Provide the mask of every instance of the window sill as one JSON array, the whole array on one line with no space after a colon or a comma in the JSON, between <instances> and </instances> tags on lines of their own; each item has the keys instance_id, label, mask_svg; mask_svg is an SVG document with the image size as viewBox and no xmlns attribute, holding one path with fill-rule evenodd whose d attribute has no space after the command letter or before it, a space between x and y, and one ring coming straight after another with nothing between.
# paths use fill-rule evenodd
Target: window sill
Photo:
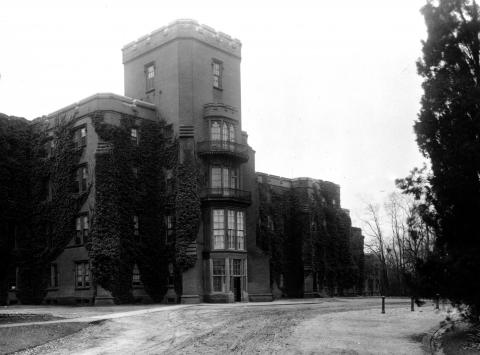
<instances>
[{"instance_id":1,"label":"window sill","mask_svg":"<svg viewBox=\"0 0 480 355\"><path fill-rule=\"evenodd\" d=\"M146 90L145 93L146 94L147 94L151 93L155 91L155 88L151 88L153 89Z\"/></svg>"},{"instance_id":2,"label":"window sill","mask_svg":"<svg viewBox=\"0 0 480 355\"><path fill-rule=\"evenodd\" d=\"M90 290L91 287L89 286L85 287L75 287L75 290Z\"/></svg>"},{"instance_id":3,"label":"window sill","mask_svg":"<svg viewBox=\"0 0 480 355\"><path fill-rule=\"evenodd\" d=\"M214 87L212 88L219 91L223 91L223 88L219 87L212 86Z\"/></svg>"}]
</instances>

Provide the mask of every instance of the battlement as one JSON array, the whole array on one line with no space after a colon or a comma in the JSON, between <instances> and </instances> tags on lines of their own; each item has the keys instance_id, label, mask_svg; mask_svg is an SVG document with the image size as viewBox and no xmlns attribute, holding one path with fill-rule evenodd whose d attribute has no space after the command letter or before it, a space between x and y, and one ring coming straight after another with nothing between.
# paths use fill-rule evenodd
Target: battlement
<instances>
[{"instance_id":1,"label":"battlement","mask_svg":"<svg viewBox=\"0 0 480 355\"><path fill-rule=\"evenodd\" d=\"M188 19L181 19L173 22L137 39L137 40L129 43L122 48L124 64L145 53L176 39L185 38L192 38L217 48L229 54L241 58L241 42L224 33L215 30L208 26L200 24L197 21Z\"/></svg>"}]
</instances>

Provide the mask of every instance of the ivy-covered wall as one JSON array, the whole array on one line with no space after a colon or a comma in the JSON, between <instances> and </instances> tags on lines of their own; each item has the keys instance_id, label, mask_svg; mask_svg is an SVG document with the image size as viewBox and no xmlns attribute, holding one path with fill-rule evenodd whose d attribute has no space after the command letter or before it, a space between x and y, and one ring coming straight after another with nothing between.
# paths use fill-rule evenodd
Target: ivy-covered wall
<instances>
[{"instance_id":1,"label":"ivy-covered wall","mask_svg":"<svg viewBox=\"0 0 480 355\"><path fill-rule=\"evenodd\" d=\"M67 122L65 117L60 117L48 127L45 121L37 121L33 124L27 121L0 116L0 144L1 154L0 172L3 198L0 199L5 205L0 207L2 224L6 232L1 234L2 252L6 257L2 257L1 302L5 302L8 283L7 275L16 276L16 295L23 304L40 303L43 299L48 285L49 265L63 250L75 232L73 221L78 210L85 200L88 192L80 194L75 193L75 173L81 152L74 147L72 121Z\"/></svg>"},{"instance_id":2,"label":"ivy-covered wall","mask_svg":"<svg viewBox=\"0 0 480 355\"><path fill-rule=\"evenodd\" d=\"M165 170L174 168L176 151L174 146L165 136L166 126L164 122L137 120L133 116L122 115L112 122L106 122L104 111L97 111L91 119L100 140L110 144L110 148L96 154L95 181L95 203L91 236L88 248L92 263L92 271L95 282L112 293L115 303L124 303L133 301L132 292L132 272L134 264L138 265L145 289L154 301L161 301L166 291L168 272L168 264L173 258L172 246L167 245L164 219L167 206L165 174ZM138 140L131 140L131 129L136 129L138 133ZM138 234L134 229L134 216L138 217Z\"/></svg>"},{"instance_id":3,"label":"ivy-covered wall","mask_svg":"<svg viewBox=\"0 0 480 355\"><path fill-rule=\"evenodd\" d=\"M30 193L28 188L30 180L30 128L28 122L24 119L0 114L0 304L5 304L6 300L9 278L15 275L15 265L17 257L15 253L15 236L26 232L26 228L30 206Z\"/></svg>"},{"instance_id":4,"label":"ivy-covered wall","mask_svg":"<svg viewBox=\"0 0 480 355\"><path fill-rule=\"evenodd\" d=\"M260 203L257 242L262 249L271 257L271 277L272 285L277 285L285 296L292 297L304 297L304 280L309 276L313 283L312 291L317 293L342 294L357 284L362 277L360 273L360 266L354 260L351 250L351 221L347 212L340 208L339 202L340 198L337 186L327 182L322 182L309 187L301 185L287 188L266 183L259 183L259 199Z\"/></svg>"}]
</instances>

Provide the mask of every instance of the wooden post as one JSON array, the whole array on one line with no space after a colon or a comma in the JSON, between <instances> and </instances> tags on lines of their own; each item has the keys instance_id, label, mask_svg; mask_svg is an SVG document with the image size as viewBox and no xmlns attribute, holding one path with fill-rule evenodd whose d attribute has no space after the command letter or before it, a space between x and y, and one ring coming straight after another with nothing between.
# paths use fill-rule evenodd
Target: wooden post
<instances>
[{"instance_id":1,"label":"wooden post","mask_svg":"<svg viewBox=\"0 0 480 355\"><path fill-rule=\"evenodd\" d=\"M385 312L385 296L382 296L382 312L380 313L384 314Z\"/></svg>"},{"instance_id":2,"label":"wooden post","mask_svg":"<svg viewBox=\"0 0 480 355\"><path fill-rule=\"evenodd\" d=\"M413 313L414 309L414 297L411 297L411 310Z\"/></svg>"},{"instance_id":3,"label":"wooden post","mask_svg":"<svg viewBox=\"0 0 480 355\"><path fill-rule=\"evenodd\" d=\"M439 302L440 296L437 292L436 297L436 305L435 309L438 310L439 310Z\"/></svg>"}]
</instances>

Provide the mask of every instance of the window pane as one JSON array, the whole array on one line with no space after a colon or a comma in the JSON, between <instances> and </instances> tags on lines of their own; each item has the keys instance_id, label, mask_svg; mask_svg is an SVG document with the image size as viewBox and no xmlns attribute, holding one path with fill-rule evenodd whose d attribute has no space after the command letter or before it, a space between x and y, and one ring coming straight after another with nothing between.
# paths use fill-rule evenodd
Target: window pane
<instances>
[{"instance_id":1,"label":"window pane","mask_svg":"<svg viewBox=\"0 0 480 355\"><path fill-rule=\"evenodd\" d=\"M235 142L235 129L234 125L229 125L229 130L230 130L229 134L229 138L230 142Z\"/></svg>"},{"instance_id":2,"label":"window pane","mask_svg":"<svg viewBox=\"0 0 480 355\"><path fill-rule=\"evenodd\" d=\"M155 73L153 64L152 66L147 67L147 76L149 79L154 78Z\"/></svg>"},{"instance_id":3,"label":"window pane","mask_svg":"<svg viewBox=\"0 0 480 355\"><path fill-rule=\"evenodd\" d=\"M222 184L223 188L229 188L229 169L227 168L222 168Z\"/></svg>"},{"instance_id":4,"label":"window pane","mask_svg":"<svg viewBox=\"0 0 480 355\"><path fill-rule=\"evenodd\" d=\"M222 141L228 141L228 127L226 123L224 123L222 127Z\"/></svg>"},{"instance_id":5,"label":"window pane","mask_svg":"<svg viewBox=\"0 0 480 355\"><path fill-rule=\"evenodd\" d=\"M214 229L224 229L224 210L213 210L213 217L214 225Z\"/></svg>"},{"instance_id":6,"label":"window pane","mask_svg":"<svg viewBox=\"0 0 480 355\"><path fill-rule=\"evenodd\" d=\"M211 140L216 141L214 140L219 140L221 139L220 134L220 124L218 121L214 121L212 122L211 131Z\"/></svg>"},{"instance_id":7,"label":"window pane","mask_svg":"<svg viewBox=\"0 0 480 355\"><path fill-rule=\"evenodd\" d=\"M233 275L237 276L241 276L242 275L241 268L241 260L239 259L233 259L233 266L232 271Z\"/></svg>"},{"instance_id":8,"label":"window pane","mask_svg":"<svg viewBox=\"0 0 480 355\"><path fill-rule=\"evenodd\" d=\"M221 186L221 168L216 167L212 167L211 170L211 187L214 188L220 188Z\"/></svg>"},{"instance_id":9,"label":"window pane","mask_svg":"<svg viewBox=\"0 0 480 355\"><path fill-rule=\"evenodd\" d=\"M213 74L217 76L221 75L220 74L220 67L219 63L214 63L213 66Z\"/></svg>"},{"instance_id":10,"label":"window pane","mask_svg":"<svg viewBox=\"0 0 480 355\"><path fill-rule=\"evenodd\" d=\"M235 189L239 188L238 179L238 169L231 169L231 178L230 187Z\"/></svg>"},{"instance_id":11,"label":"window pane","mask_svg":"<svg viewBox=\"0 0 480 355\"><path fill-rule=\"evenodd\" d=\"M213 259L213 275L225 275L225 259Z\"/></svg>"}]
</instances>

